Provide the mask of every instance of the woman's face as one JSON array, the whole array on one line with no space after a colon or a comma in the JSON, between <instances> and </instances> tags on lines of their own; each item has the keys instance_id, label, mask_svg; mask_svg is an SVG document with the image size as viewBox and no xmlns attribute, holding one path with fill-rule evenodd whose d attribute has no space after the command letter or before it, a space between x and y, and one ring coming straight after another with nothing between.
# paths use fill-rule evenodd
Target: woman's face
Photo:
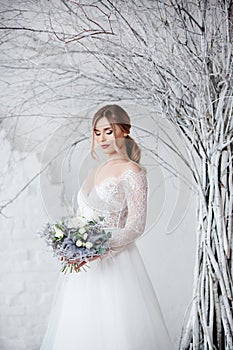
<instances>
[{"instance_id":1,"label":"woman's face","mask_svg":"<svg viewBox=\"0 0 233 350\"><path fill-rule=\"evenodd\" d=\"M114 144L116 144L118 148L123 149L121 148L125 146L125 137L127 133L122 131L118 125L114 125L116 126L116 134L114 137L114 132L109 122L106 117L101 117L97 122L94 129L94 134L95 140L100 147L103 152L104 153L108 155L117 152L114 146Z\"/></svg>"}]
</instances>

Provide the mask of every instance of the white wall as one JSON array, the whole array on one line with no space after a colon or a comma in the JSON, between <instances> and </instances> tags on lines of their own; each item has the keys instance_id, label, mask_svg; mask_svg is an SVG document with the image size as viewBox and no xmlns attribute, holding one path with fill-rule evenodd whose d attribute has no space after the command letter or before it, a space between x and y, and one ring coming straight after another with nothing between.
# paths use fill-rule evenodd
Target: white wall
<instances>
[{"instance_id":1,"label":"white wall","mask_svg":"<svg viewBox=\"0 0 233 350\"><path fill-rule=\"evenodd\" d=\"M46 221L70 214L69 202L76 193L84 175L84 165L79 157L84 154L81 147L87 150L88 142L77 149L70 169L58 160L51 169L35 180L7 209L4 213L10 218L0 217L1 230L0 259L0 299L1 307L0 330L0 349L5 350L38 350L40 345L45 329L59 268L59 264L46 247L43 241L35 234ZM145 236L138 241L138 245L153 283L172 338L178 344L181 326L185 310L191 298L195 245L195 196L191 196L187 188L166 173L162 167L149 158L144 157L143 161L148 168L149 190L148 220ZM1 145L0 156L5 175L1 180L1 202L14 196L33 175L38 172L48 159L48 154L53 143L53 138L41 152L28 154L22 150L23 138L19 143L17 151L17 144L12 145L9 138L3 128L0 133ZM172 156L161 147L160 154L170 161ZM185 172L177 159L173 159L173 163L177 165L181 171ZM12 148L12 163L8 169L8 158Z\"/></svg>"},{"instance_id":2,"label":"white wall","mask_svg":"<svg viewBox=\"0 0 233 350\"><path fill-rule=\"evenodd\" d=\"M44 209L42 205L39 179L30 185L28 189L22 193L18 200L12 203L4 213L10 218L0 217L1 233L0 256L0 306L1 310L0 327L0 348L3 350L31 350L38 349L45 327L45 323L57 273L56 261L45 251L45 246L35 233L43 222L47 222L47 217ZM2 168L7 171L1 182L1 203L7 199L12 198L23 186L40 168L40 164L35 154L29 155L25 160L21 160L26 154L22 152L13 151L12 156L12 166L7 170L8 157L12 146L7 139L3 139L5 133L2 129L0 135L1 142L0 155ZM49 183L49 189L52 194L54 186L53 185Z\"/></svg>"}]
</instances>

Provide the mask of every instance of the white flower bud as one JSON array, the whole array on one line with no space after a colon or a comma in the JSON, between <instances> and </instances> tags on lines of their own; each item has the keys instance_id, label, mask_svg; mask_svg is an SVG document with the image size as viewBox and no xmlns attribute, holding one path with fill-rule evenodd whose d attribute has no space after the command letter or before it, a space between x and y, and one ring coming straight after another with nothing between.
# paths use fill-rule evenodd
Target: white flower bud
<instances>
[{"instance_id":1,"label":"white flower bud","mask_svg":"<svg viewBox=\"0 0 233 350\"><path fill-rule=\"evenodd\" d=\"M64 235L63 231L58 228L55 226L54 227L55 233L55 237L60 238L62 238Z\"/></svg>"},{"instance_id":2,"label":"white flower bud","mask_svg":"<svg viewBox=\"0 0 233 350\"><path fill-rule=\"evenodd\" d=\"M93 247L93 243L91 242L86 242L86 248L89 249Z\"/></svg>"},{"instance_id":3,"label":"white flower bud","mask_svg":"<svg viewBox=\"0 0 233 350\"><path fill-rule=\"evenodd\" d=\"M77 240L76 242L76 246L79 247L81 247L83 244L81 240Z\"/></svg>"}]
</instances>

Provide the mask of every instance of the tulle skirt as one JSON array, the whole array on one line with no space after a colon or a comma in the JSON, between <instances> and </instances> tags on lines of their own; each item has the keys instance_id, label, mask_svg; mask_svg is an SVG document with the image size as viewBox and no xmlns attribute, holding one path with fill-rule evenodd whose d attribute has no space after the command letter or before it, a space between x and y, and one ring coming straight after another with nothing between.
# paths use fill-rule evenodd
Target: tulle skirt
<instances>
[{"instance_id":1,"label":"tulle skirt","mask_svg":"<svg viewBox=\"0 0 233 350\"><path fill-rule=\"evenodd\" d=\"M111 259L95 260L89 264L90 268L85 271L77 273L60 274L57 284L49 319L48 326L40 350L62 350L66 349L79 350L159 350L173 350L174 346L171 341L151 282L136 244L134 243L126 249Z\"/></svg>"}]
</instances>

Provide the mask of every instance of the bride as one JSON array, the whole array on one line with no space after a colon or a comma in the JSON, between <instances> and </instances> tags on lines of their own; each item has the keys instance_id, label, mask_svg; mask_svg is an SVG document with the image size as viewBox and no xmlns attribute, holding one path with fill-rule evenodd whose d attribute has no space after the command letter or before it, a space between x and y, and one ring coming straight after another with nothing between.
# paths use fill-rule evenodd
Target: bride
<instances>
[{"instance_id":1,"label":"bride","mask_svg":"<svg viewBox=\"0 0 233 350\"><path fill-rule=\"evenodd\" d=\"M110 242L111 249L103 256L94 258L88 263L90 268L77 273L60 274L57 284L49 319L48 326L40 350L143 350L167 350L174 349L165 324L156 295L140 254L135 242L138 237L143 234L146 222L148 185L147 180L146 169L140 165L140 149L136 142L129 136L131 126L128 114L117 104L103 106L96 112L92 121L92 147L91 154L95 159L94 148L95 140L106 156L106 162L100 166L90 169L86 179L79 190L77 198L78 202L78 215L82 215L89 219L94 218L98 221L98 216L104 216L104 226L113 233Z\"/></svg>"}]
</instances>

